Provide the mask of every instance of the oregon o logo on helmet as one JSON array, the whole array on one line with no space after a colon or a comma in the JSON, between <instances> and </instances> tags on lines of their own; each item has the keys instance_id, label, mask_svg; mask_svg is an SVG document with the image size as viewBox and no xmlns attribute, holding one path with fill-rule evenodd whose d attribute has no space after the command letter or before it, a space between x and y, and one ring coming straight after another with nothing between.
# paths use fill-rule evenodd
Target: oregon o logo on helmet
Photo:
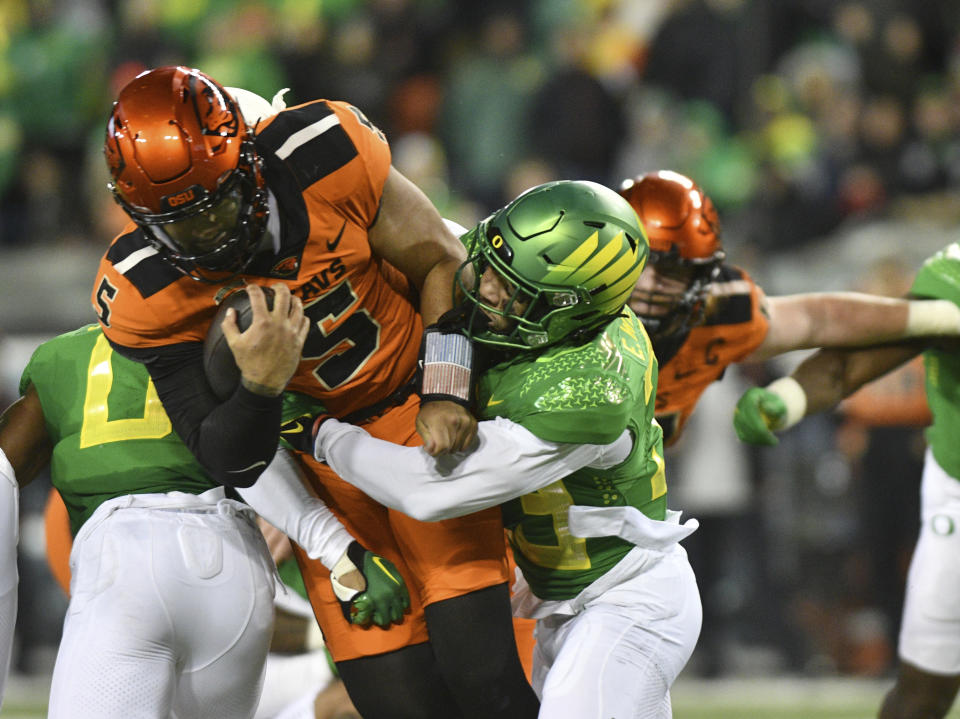
<instances>
[{"instance_id":1,"label":"oregon o logo on helmet","mask_svg":"<svg viewBox=\"0 0 960 719\"><path fill-rule=\"evenodd\" d=\"M942 536L948 536L953 534L955 530L955 523L953 518L944 514L937 514L932 517L930 521L931 530L934 534Z\"/></svg>"},{"instance_id":2,"label":"oregon o logo on helmet","mask_svg":"<svg viewBox=\"0 0 960 719\"><path fill-rule=\"evenodd\" d=\"M504 242L503 238L500 234L496 234L491 240L491 244L496 250L503 246Z\"/></svg>"}]
</instances>

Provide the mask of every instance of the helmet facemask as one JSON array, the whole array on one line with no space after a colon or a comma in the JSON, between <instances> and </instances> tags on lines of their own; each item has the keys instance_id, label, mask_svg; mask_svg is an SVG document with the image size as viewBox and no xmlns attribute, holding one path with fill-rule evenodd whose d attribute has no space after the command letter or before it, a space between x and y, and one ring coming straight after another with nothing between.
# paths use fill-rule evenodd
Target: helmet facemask
<instances>
[{"instance_id":1,"label":"helmet facemask","mask_svg":"<svg viewBox=\"0 0 960 719\"><path fill-rule=\"evenodd\" d=\"M692 179L672 171L658 171L623 181L620 191L636 211L648 235L650 246L650 268L640 279L630 298L631 307L641 320L654 343L684 337L691 329L701 323L707 310L709 287L719 274L725 255L722 247L719 218L711 200Z\"/></svg>"},{"instance_id":2,"label":"helmet facemask","mask_svg":"<svg viewBox=\"0 0 960 719\"><path fill-rule=\"evenodd\" d=\"M259 179L258 162L252 143L248 142L241 153L242 164L226 178L214 193L206 193L200 185L190 189L206 197L184 208L162 213L150 213L139 210L125 201L116 190L114 183L109 185L115 199L144 231L150 241L163 257L181 272L195 280L219 284L225 280L223 273L238 274L248 266L258 248L266 226L268 215L267 193Z\"/></svg>"},{"instance_id":3,"label":"helmet facemask","mask_svg":"<svg viewBox=\"0 0 960 719\"><path fill-rule=\"evenodd\" d=\"M702 322L706 311L710 285L717 277L723 257L721 253L705 261L700 262L679 257L675 245L670 252L651 251L649 273L655 273L670 283L683 283L682 287L675 290L646 289L641 281L631 295L630 304L640 319L653 342L684 335Z\"/></svg>"},{"instance_id":4,"label":"helmet facemask","mask_svg":"<svg viewBox=\"0 0 960 719\"><path fill-rule=\"evenodd\" d=\"M456 285L460 298L472 306L468 322L467 334L481 343L505 348L528 349L546 346L563 338L557 336L569 322L563 321L563 314L577 304L590 304L589 295L578 288L542 286L538 287L526 281L497 260L496 256L479 249L466 260L456 272ZM482 277L489 268L499 276L510 296L501 309L484 301L480 291ZM581 327L577 331L585 331L589 328ZM573 331L562 333L567 337Z\"/></svg>"}]
</instances>

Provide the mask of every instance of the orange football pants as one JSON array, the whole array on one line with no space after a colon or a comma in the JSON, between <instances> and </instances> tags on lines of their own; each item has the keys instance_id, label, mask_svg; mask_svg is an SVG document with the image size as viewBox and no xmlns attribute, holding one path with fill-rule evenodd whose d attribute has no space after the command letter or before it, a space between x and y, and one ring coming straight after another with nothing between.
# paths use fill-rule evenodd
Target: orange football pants
<instances>
[{"instance_id":1,"label":"orange football pants","mask_svg":"<svg viewBox=\"0 0 960 719\"><path fill-rule=\"evenodd\" d=\"M329 572L319 562L308 560L299 548L295 550L313 608L333 658L338 661L379 654L429 640L423 613L424 606L508 581L509 576L504 535L499 508L493 508L463 517L434 522L421 522L381 505L356 488L342 480L327 466L300 454L313 488L362 545L393 562L406 580L411 596L411 609L400 624L386 629L375 627L364 628L346 623L329 581ZM414 427L420 399L414 394L404 403L362 425L372 436L405 446L418 446L422 443Z\"/></svg>"},{"instance_id":2,"label":"orange football pants","mask_svg":"<svg viewBox=\"0 0 960 719\"><path fill-rule=\"evenodd\" d=\"M47 562L53 577L68 598L70 594L70 588L71 572L69 564L69 559L72 546L72 538L67 510L60 494L56 489L51 489L46 502L44 512L44 520Z\"/></svg>"}]
</instances>

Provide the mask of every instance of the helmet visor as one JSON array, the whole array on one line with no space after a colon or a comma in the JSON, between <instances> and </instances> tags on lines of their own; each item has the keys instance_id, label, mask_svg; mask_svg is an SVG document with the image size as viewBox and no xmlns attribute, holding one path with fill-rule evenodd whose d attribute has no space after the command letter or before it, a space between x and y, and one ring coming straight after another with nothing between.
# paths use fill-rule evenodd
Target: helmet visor
<instances>
[{"instance_id":1,"label":"helmet visor","mask_svg":"<svg viewBox=\"0 0 960 719\"><path fill-rule=\"evenodd\" d=\"M237 235L243 203L243 191L240 183L236 183L210 205L202 208L187 216L172 222L153 225L151 229L158 239L178 254L197 257L211 253L222 247Z\"/></svg>"}]
</instances>

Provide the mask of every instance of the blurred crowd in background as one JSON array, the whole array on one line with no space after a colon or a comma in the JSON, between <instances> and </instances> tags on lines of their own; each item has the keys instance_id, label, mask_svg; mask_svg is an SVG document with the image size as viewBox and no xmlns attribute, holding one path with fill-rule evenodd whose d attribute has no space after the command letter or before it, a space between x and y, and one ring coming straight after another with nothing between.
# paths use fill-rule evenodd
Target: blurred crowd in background
<instances>
[{"instance_id":1,"label":"blurred crowd in background","mask_svg":"<svg viewBox=\"0 0 960 719\"><path fill-rule=\"evenodd\" d=\"M12 402L26 346L95 318L87 303L97 258L125 220L108 193L101 151L105 118L118 89L143 69L172 63L196 66L226 85L244 87L269 98L285 87L288 106L321 97L351 101L386 133L398 168L422 187L444 215L468 227L528 187L554 178L591 179L616 187L622 179L658 169L675 169L697 180L719 207L728 257L751 272L770 294L844 288L898 295L906 291L919 260L953 239L960 220L960 3L950 0L105 0L2 0L0 9L0 332L0 399ZM673 506L701 519L701 530L687 541L706 606L702 640L688 671L706 676L767 671L885 676L892 667L904 574L918 526L918 491L925 422L921 371L914 365L876 385L838 412L800 424L774 449L738 446L729 421L741 389L784 369L783 364L738 369L709 391L682 442L667 458ZM48 672L65 604L44 572L40 514L46 490L39 481L24 491L18 671Z\"/></svg>"}]
</instances>

